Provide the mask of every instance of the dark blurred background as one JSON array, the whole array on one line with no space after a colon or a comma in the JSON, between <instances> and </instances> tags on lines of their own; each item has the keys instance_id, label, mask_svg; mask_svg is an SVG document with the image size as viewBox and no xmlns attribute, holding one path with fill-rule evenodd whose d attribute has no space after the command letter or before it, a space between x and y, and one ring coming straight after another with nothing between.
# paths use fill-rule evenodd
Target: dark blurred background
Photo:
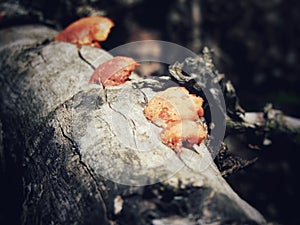
<instances>
[{"instance_id":1,"label":"dark blurred background","mask_svg":"<svg viewBox=\"0 0 300 225\"><path fill-rule=\"evenodd\" d=\"M290 115L298 116L300 111L299 94L299 75L300 69L298 65L300 44L299 40L300 2L295 0L247 0L243 1L235 0L231 1L219 0L175 0L171 1L149 0L79 0L71 1L55 0L51 1L41 0L37 1L27 0L19 0L20 4L35 11L34 15L39 14L44 20L58 29L62 29L78 18L92 14L101 14L110 17L116 24L108 40L103 44L104 48L109 49L131 40L150 39L159 39L174 42L189 48L199 54L205 45L215 51L215 62L220 72L225 73L228 78L232 80L236 87L244 107L249 110L257 110L262 108L266 102L272 102L275 108L279 108Z\"/></svg>"},{"instance_id":2,"label":"dark blurred background","mask_svg":"<svg viewBox=\"0 0 300 225\"><path fill-rule=\"evenodd\" d=\"M151 39L157 39L175 42L190 49L199 54L205 45L214 51L214 61L217 69L233 82L243 108L247 111L262 111L266 103L272 103L274 108L282 110L285 114L300 118L300 93L299 89L300 73L300 39L300 1L292 0L231 0L176 0L172 1L152 0L111 0L107 1L93 0L54 0L50 1L42 0L21 0L19 1L6 1L20 6L27 10L28 14L24 13L22 19L15 18L8 20L3 19L0 25L5 26L10 26L14 24L35 22L43 23L56 29L62 29L75 20L81 17L93 14L99 14L107 16L114 21L115 25L107 41L102 44L103 48L108 50L121 44L131 41ZM238 194L259 210L272 224L300 224L300 218L297 214L297 206L300 200L298 179L299 175L298 162L300 154L300 140L282 135L275 135L272 140L272 145L259 152L259 160L253 165L237 173L226 178Z\"/></svg>"}]
</instances>

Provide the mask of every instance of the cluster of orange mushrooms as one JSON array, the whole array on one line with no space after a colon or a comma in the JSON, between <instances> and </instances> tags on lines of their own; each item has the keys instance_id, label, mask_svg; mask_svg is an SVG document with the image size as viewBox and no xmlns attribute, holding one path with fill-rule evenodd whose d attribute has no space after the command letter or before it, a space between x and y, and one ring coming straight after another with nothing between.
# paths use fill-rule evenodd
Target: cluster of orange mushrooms
<instances>
[{"instance_id":1,"label":"cluster of orange mushrooms","mask_svg":"<svg viewBox=\"0 0 300 225\"><path fill-rule=\"evenodd\" d=\"M162 142L179 154L182 150L184 146L191 147L195 144L199 144L207 137L207 132L200 118L204 116L204 111L202 107L203 99L194 95L189 94L188 90L183 87L172 87L156 94L149 102L144 110L146 118L163 129L160 135ZM71 24L57 35L55 39L57 41L69 42L77 45L79 49L83 45L88 45L100 48L100 42L106 40L110 31L114 24L109 18L98 16L92 16L80 19ZM123 56L117 56L103 63L98 66L92 75L89 81L91 83L101 84L105 87L110 86L116 86L122 84L127 80L131 73L139 64L134 59Z\"/></svg>"},{"instance_id":2,"label":"cluster of orange mushrooms","mask_svg":"<svg viewBox=\"0 0 300 225\"><path fill-rule=\"evenodd\" d=\"M204 111L202 107L203 99L191 94L183 87L172 87L161 92L157 93L147 105L144 111L145 117L158 126L164 128L160 135L162 143L172 148L175 152L180 153L184 145L191 147L195 144L199 144L207 137L207 132L201 120L204 115Z\"/></svg>"}]
</instances>

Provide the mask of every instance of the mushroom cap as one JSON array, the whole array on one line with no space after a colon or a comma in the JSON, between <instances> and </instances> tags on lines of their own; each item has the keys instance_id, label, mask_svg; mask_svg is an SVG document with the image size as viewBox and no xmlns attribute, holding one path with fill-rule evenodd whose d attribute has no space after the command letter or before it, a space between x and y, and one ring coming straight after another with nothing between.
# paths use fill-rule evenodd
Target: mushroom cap
<instances>
[{"instance_id":1,"label":"mushroom cap","mask_svg":"<svg viewBox=\"0 0 300 225\"><path fill-rule=\"evenodd\" d=\"M186 143L188 147L192 147L195 144L199 144L206 138L207 134L207 133L203 126L199 123L194 121L188 120L180 120L182 121L177 121L173 123L169 124L169 126L162 131L161 136L161 141L168 146L175 150L180 152L183 145Z\"/></svg>"},{"instance_id":2,"label":"mushroom cap","mask_svg":"<svg viewBox=\"0 0 300 225\"><path fill-rule=\"evenodd\" d=\"M150 120L155 124L161 127L167 127L169 123L172 123L176 121L183 120L190 120L195 121L199 119L199 116L203 116L204 112L202 106L203 102L202 98L191 94L183 87L171 87L164 91L158 93L154 98L150 100L146 107L144 111L146 118Z\"/></svg>"},{"instance_id":3,"label":"mushroom cap","mask_svg":"<svg viewBox=\"0 0 300 225\"><path fill-rule=\"evenodd\" d=\"M115 24L109 18L100 16L92 16L88 17L85 17L75 21L68 26L58 34L55 38L56 41L68 42L71 43L79 45L77 46L86 45L95 45L94 41L95 42L101 42L106 40L109 34L111 29Z\"/></svg>"},{"instance_id":4,"label":"mushroom cap","mask_svg":"<svg viewBox=\"0 0 300 225\"><path fill-rule=\"evenodd\" d=\"M116 86L124 83L128 78L131 74L131 73L135 68L135 67L139 65L134 59L127 57L121 56L117 56L99 65L94 72L91 77L88 83L92 83L101 84L105 87L110 86Z\"/></svg>"}]
</instances>

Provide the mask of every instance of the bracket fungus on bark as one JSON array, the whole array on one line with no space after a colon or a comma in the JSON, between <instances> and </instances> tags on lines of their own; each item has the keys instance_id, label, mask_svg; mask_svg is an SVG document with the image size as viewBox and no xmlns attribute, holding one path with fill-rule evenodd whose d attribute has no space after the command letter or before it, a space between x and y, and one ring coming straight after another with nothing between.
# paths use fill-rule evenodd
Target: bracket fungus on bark
<instances>
[{"instance_id":1,"label":"bracket fungus on bark","mask_svg":"<svg viewBox=\"0 0 300 225\"><path fill-rule=\"evenodd\" d=\"M127 57L121 56L117 56L99 65L94 72L91 77L89 81L89 83L101 84L105 87L110 86L116 86L124 83L128 78L131 74L131 73L135 68L135 67L140 65L134 59Z\"/></svg>"},{"instance_id":2,"label":"bracket fungus on bark","mask_svg":"<svg viewBox=\"0 0 300 225\"><path fill-rule=\"evenodd\" d=\"M190 147L194 144L200 144L205 138L207 134L206 130L200 118L204 115L204 111L202 107L203 99L194 95L189 94L188 90L183 87L171 87L155 95L154 98L149 101L144 111L145 117L158 126L162 127L164 129L161 134L161 141L175 151L181 153L183 145Z\"/></svg>"},{"instance_id":3,"label":"bracket fungus on bark","mask_svg":"<svg viewBox=\"0 0 300 225\"><path fill-rule=\"evenodd\" d=\"M97 16L91 16L89 17L85 17L78 20L72 23L57 35L54 40L58 41L67 42L75 44L79 47L83 45L88 45L100 48L100 43L106 40L109 34L111 29L114 25L113 21L107 17Z\"/></svg>"}]
</instances>

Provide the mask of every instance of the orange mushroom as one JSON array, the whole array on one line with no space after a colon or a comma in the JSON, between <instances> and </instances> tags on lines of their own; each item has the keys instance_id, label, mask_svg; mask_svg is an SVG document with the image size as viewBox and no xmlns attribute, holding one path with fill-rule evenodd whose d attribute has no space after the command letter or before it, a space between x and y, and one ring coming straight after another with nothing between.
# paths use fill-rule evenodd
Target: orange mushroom
<instances>
[{"instance_id":1,"label":"orange mushroom","mask_svg":"<svg viewBox=\"0 0 300 225\"><path fill-rule=\"evenodd\" d=\"M188 120L181 120L170 124L163 130L161 134L161 138L162 142L173 149L177 152L180 153L182 150L183 145L186 143L187 147L191 147L195 144L200 144L206 137L206 132L203 126L200 124L194 121Z\"/></svg>"},{"instance_id":2,"label":"orange mushroom","mask_svg":"<svg viewBox=\"0 0 300 225\"><path fill-rule=\"evenodd\" d=\"M111 29L114 25L114 24L109 18L100 16L91 16L89 17L82 18L74 22L58 34L55 38L56 41L69 42L75 44L79 47L83 45L89 45L95 47L100 47L100 43L106 40L109 34Z\"/></svg>"},{"instance_id":3,"label":"orange mushroom","mask_svg":"<svg viewBox=\"0 0 300 225\"><path fill-rule=\"evenodd\" d=\"M110 86L116 86L124 83L128 78L131 74L131 73L135 68L135 67L139 65L134 59L128 57L120 56L119 56L114 57L114 58L103 63L98 66L92 75L88 83L92 83L101 84L105 87Z\"/></svg>"},{"instance_id":4,"label":"orange mushroom","mask_svg":"<svg viewBox=\"0 0 300 225\"><path fill-rule=\"evenodd\" d=\"M202 107L203 99L194 95L189 94L188 90L183 87L171 87L164 91L160 92L152 99L150 101L144 111L145 116L150 120L157 125L162 127L166 127L168 123L180 120L191 120L195 121L199 119L199 116L203 116L204 112Z\"/></svg>"}]
</instances>

